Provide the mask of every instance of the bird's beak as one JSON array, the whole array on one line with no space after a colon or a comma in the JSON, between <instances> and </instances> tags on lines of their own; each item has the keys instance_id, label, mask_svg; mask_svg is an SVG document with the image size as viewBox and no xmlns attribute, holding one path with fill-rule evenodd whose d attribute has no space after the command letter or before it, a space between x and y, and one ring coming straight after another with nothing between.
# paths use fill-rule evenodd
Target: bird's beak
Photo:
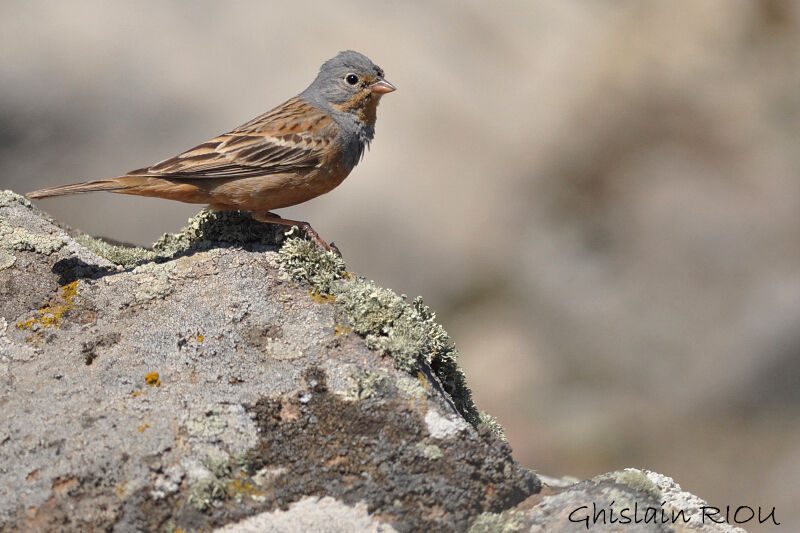
<instances>
[{"instance_id":1,"label":"bird's beak","mask_svg":"<svg viewBox=\"0 0 800 533\"><path fill-rule=\"evenodd\" d=\"M380 79L369 86L372 92L381 95L395 91L396 87L384 79Z\"/></svg>"}]
</instances>

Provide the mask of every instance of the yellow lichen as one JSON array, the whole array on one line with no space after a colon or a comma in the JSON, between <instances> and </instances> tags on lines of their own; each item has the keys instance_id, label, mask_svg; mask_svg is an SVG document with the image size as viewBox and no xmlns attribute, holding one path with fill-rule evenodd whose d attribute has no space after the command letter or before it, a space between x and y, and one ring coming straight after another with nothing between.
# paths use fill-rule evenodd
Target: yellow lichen
<instances>
[{"instance_id":1,"label":"yellow lichen","mask_svg":"<svg viewBox=\"0 0 800 533\"><path fill-rule=\"evenodd\" d=\"M153 386L160 387L161 383L158 372L151 372L145 376L145 381L148 385Z\"/></svg>"},{"instance_id":2,"label":"yellow lichen","mask_svg":"<svg viewBox=\"0 0 800 533\"><path fill-rule=\"evenodd\" d=\"M148 428L151 426L147 423L145 423L145 424L137 426L138 431L142 432L146 431L144 430Z\"/></svg>"},{"instance_id":3,"label":"yellow lichen","mask_svg":"<svg viewBox=\"0 0 800 533\"><path fill-rule=\"evenodd\" d=\"M202 343L204 339L204 335L201 334L197 336L197 341L198 343Z\"/></svg>"},{"instance_id":4,"label":"yellow lichen","mask_svg":"<svg viewBox=\"0 0 800 533\"><path fill-rule=\"evenodd\" d=\"M321 291L309 289L308 292L309 296L311 296L314 302L319 303L335 303L336 300L334 296L331 294L322 293Z\"/></svg>"},{"instance_id":5,"label":"yellow lichen","mask_svg":"<svg viewBox=\"0 0 800 533\"><path fill-rule=\"evenodd\" d=\"M131 397L135 397L143 393L140 391L135 391L131 393Z\"/></svg>"},{"instance_id":6,"label":"yellow lichen","mask_svg":"<svg viewBox=\"0 0 800 533\"><path fill-rule=\"evenodd\" d=\"M61 292L60 297L62 301L43 307L37 311L39 315L17 323L16 327L21 330L25 329L33 331L38 337L38 331L34 331L43 328L55 327L59 325L63 316L73 307L73 301L77 293L78 280L74 281L59 288ZM26 340L29 342L33 341L35 337L31 336Z\"/></svg>"},{"instance_id":7,"label":"yellow lichen","mask_svg":"<svg viewBox=\"0 0 800 533\"><path fill-rule=\"evenodd\" d=\"M237 477L227 483L227 490L228 496L236 501L241 501L243 497L257 498L261 493L249 480L244 472L240 472Z\"/></svg>"},{"instance_id":8,"label":"yellow lichen","mask_svg":"<svg viewBox=\"0 0 800 533\"><path fill-rule=\"evenodd\" d=\"M344 326L340 323L336 323L336 328L334 333L334 337L337 337L342 335L346 335L352 332L353 328L348 326Z\"/></svg>"}]
</instances>

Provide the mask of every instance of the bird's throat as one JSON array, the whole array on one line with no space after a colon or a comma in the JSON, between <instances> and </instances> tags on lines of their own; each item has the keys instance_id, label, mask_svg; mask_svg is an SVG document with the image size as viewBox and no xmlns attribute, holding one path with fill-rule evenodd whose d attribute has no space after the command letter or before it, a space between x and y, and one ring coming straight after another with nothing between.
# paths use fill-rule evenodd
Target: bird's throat
<instances>
[{"instance_id":1,"label":"bird's throat","mask_svg":"<svg viewBox=\"0 0 800 533\"><path fill-rule=\"evenodd\" d=\"M356 119L365 126L370 127L374 127L376 120L377 107L381 96L370 91L366 91L356 95L350 100L342 104L331 104L335 109L355 115Z\"/></svg>"}]
</instances>

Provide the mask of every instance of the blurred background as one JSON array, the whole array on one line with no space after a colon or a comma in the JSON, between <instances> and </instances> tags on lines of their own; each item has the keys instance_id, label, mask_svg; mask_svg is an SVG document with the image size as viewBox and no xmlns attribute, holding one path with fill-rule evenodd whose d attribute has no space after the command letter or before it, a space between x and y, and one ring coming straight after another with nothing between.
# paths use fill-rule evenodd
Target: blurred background
<instances>
[{"instance_id":1,"label":"blurred background","mask_svg":"<svg viewBox=\"0 0 800 533\"><path fill-rule=\"evenodd\" d=\"M422 294L455 340L479 407L499 417L520 462L545 474L584 477L629 466L659 470L715 505L777 506L777 520L789 523L800 492L800 4L790 1L691 0L671 2L563 0L550 2L305 2L293 5L264 2L37 2L0 2L0 187L22 191L120 174L159 161L242 123L305 89L323 61L345 48L360 50L382 66L399 91L382 99L373 148L349 178L334 192L280 214L305 220L342 249L350 269L409 296ZM200 207L155 199L100 194L40 201L39 206L67 224L90 233L147 245L166 231L177 231Z\"/></svg>"}]
</instances>

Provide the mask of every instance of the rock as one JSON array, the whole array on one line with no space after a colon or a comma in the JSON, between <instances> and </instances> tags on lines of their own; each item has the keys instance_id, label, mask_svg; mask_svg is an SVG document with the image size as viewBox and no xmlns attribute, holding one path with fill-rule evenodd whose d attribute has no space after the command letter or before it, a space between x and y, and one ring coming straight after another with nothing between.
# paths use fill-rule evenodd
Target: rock
<instances>
[{"instance_id":1,"label":"rock","mask_svg":"<svg viewBox=\"0 0 800 533\"><path fill-rule=\"evenodd\" d=\"M547 530L552 524L564 525L568 507L578 502L612 494L662 507L682 503L648 473L632 472L543 491L540 478L514 461L498 423L474 406L450 339L420 298L412 302L345 271L341 259L293 236L284 241L280 232L238 213L201 213L179 234L165 236L149 250L117 246L61 227L21 197L8 191L0 193L0 421L0 530L226 531L436 531Z\"/></svg>"},{"instance_id":2,"label":"rock","mask_svg":"<svg viewBox=\"0 0 800 533\"><path fill-rule=\"evenodd\" d=\"M635 533L671 532L678 531L731 532L744 533L742 529L721 522L725 512L710 506L698 497L684 491L670 478L654 472L629 468L624 470L601 475L586 481L547 479L541 492L532 496L526 501L502 513L482 513L472 524L469 533L503 532L508 533L524 532L539 533L555 531L619 531ZM766 511L761 514L765 519Z\"/></svg>"}]
</instances>

